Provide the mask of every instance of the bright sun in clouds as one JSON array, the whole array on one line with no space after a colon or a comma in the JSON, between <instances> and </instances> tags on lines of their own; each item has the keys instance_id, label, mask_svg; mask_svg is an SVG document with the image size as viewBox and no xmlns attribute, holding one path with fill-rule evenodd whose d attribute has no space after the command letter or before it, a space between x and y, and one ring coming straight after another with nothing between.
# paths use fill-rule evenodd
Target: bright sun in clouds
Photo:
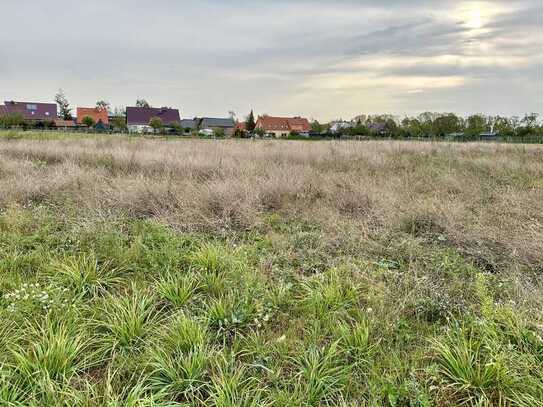
<instances>
[{"instance_id":1,"label":"bright sun in clouds","mask_svg":"<svg viewBox=\"0 0 543 407\"><path fill-rule=\"evenodd\" d=\"M483 28L484 25L483 16L481 9L477 7L470 10L468 10L466 17L466 26L471 29L479 29Z\"/></svg>"}]
</instances>

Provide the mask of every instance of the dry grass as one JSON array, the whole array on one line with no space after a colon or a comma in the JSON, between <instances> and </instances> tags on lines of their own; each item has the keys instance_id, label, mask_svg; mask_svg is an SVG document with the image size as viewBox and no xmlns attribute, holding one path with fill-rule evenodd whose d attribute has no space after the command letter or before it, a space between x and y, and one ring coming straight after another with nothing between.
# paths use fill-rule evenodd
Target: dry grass
<instances>
[{"instance_id":1,"label":"dry grass","mask_svg":"<svg viewBox=\"0 0 543 407\"><path fill-rule=\"evenodd\" d=\"M277 213L302 217L330 227L343 223L355 224L360 233L388 235L398 229L418 235L435 232L484 262L499 265L504 256L517 260L520 264L543 267L541 243L543 236L543 148L536 146L516 146L496 144L464 144L393 142L280 142L128 140L130 139L103 139L38 141L34 140L0 140L0 175L3 187L0 191L0 206L5 207L15 203L21 205L46 203L63 207L71 203L79 210L105 213L120 211L136 217L155 217L184 230L252 229L261 222L263 214Z\"/></svg>"}]
</instances>

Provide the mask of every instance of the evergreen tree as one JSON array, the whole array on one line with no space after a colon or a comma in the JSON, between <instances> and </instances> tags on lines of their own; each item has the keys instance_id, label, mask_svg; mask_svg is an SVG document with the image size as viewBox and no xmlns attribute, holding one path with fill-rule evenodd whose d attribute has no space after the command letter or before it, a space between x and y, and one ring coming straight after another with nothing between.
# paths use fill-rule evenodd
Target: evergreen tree
<instances>
[{"instance_id":1,"label":"evergreen tree","mask_svg":"<svg viewBox=\"0 0 543 407\"><path fill-rule=\"evenodd\" d=\"M252 109L246 121L246 129L248 132L252 132L255 130L256 126L253 110Z\"/></svg>"}]
</instances>

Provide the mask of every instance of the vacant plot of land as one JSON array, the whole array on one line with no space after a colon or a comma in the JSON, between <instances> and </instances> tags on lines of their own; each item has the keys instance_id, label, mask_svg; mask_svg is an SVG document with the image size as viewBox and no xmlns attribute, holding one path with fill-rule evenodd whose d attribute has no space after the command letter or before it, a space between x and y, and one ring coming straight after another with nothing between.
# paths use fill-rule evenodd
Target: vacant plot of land
<instances>
[{"instance_id":1,"label":"vacant plot of land","mask_svg":"<svg viewBox=\"0 0 543 407\"><path fill-rule=\"evenodd\" d=\"M389 142L312 142L157 140L109 137L47 140L0 137L0 349L0 405L223 406L493 405L540 406L543 394L543 148L538 146Z\"/></svg>"}]
</instances>

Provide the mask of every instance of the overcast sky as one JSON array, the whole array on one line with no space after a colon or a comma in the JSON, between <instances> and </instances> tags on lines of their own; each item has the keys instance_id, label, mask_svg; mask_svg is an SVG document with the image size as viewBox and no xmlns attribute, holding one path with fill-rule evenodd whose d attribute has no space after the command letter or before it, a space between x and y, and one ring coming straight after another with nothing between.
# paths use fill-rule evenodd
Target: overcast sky
<instances>
[{"instance_id":1,"label":"overcast sky","mask_svg":"<svg viewBox=\"0 0 543 407\"><path fill-rule=\"evenodd\" d=\"M106 99L114 106L133 105L137 98L145 98L154 106L179 107L184 118L199 115L225 116L233 109L241 118L253 107L258 114L299 115L325 120L375 113L413 114L425 111L475 112L510 115L543 110L543 0L477 1L447 0L328 0L145 0L95 0L88 2L69 0L0 0L2 19L0 23L0 99L50 102L58 88L63 88L73 106L91 106L99 99Z\"/></svg>"}]
</instances>

